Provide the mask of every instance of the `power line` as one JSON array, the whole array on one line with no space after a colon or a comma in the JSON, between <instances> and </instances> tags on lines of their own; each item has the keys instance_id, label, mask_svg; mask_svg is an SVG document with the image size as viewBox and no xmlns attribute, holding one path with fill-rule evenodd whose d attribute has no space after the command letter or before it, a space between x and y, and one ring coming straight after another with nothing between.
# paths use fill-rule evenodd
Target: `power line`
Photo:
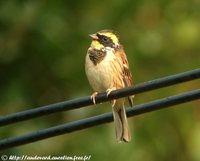
<instances>
[{"instance_id":1,"label":"power line","mask_svg":"<svg viewBox=\"0 0 200 161\"><path fill-rule=\"evenodd\" d=\"M109 98L104 92L103 94L99 94L96 98L96 102L98 103L107 101L112 99L119 98L135 94L137 94L148 91L173 85L200 78L200 68L193 70L178 74L150 81L143 83L140 84L134 87L127 88L114 91L110 93ZM0 119L0 126L4 126L10 124L19 122L46 115L58 112L70 110L84 107L85 106L92 105L93 103L90 98L90 96L85 96L87 97L83 97L67 101L65 101L53 104L24 111L12 114L10 114L6 116L1 116Z\"/></svg>"},{"instance_id":2,"label":"power line","mask_svg":"<svg viewBox=\"0 0 200 161\"><path fill-rule=\"evenodd\" d=\"M49 128L24 135L16 137L14 137L6 139L0 141L0 150L5 150L5 149L34 142L48 138L60 135L67 133L69 133L80 130L95 126L113 121L113 116L111 112L100 115L84 119L56 126ZM199 89L189 92L161 99L147 103L139 105L137 105L133 108L129 108L129 109L125 111L127 112L127 116L129 117L161 109L171 106L191 101L195 100L200 99L200 89Z\"/></svg>"}]
</instances>

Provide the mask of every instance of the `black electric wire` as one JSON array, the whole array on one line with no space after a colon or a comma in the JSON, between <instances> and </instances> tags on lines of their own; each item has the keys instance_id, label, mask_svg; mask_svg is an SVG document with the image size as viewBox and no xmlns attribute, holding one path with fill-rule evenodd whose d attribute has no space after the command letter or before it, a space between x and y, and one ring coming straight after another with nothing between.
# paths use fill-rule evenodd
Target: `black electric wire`
<instances>
[{"instance_id":1,"label":"black electric wire","mask_svg":"<svg viewBox=\"0 0 200 161\"><path fill-rule=\"evenodd\" d=\"M2 150L13 147L21 145L30 143L48 138L60 135L67 133L70 133L75 131L84 129L95 126L113 121L113 117L112 113L106 113L101 115L100 115L80 120L60 125L46 129L40 130L35 132L20 136L6 139L0 141L0 150ZM147 103L135 106L134 108L130 108L126 111L127 113L128 118L129 117L161 109L175 105L195 100L200 99L200 89L199 89L189 92L161 99Z\"/></svg>"},{"instance_id":2,"label":"black electric wire","mask_svg":"<svg viewBox=\"0 0 200 161\"><path fill-rule=\"evenodd\" d=\"M157 89L160 88L169 86L184 82L189 81L200 78L200 68L193 70L178 74L150 81L143 83L140 84L134 87L127 88L114 91L110 93L109 98L104 92L103 94L99 94L96 98L96 103L104 102L115 98L118 98L127 96L144 92ZM0 119L0 126L2 126L23 121L42 116L62 111L65 111L83 107L85 106L92 105L93 103L90 98L90 96L85 96L87 97L83 97L67 101L65 101L45 106L32 109L29 110L16 113L7 115L8 116L1 116Z\"/></svg>"}]
</instances>

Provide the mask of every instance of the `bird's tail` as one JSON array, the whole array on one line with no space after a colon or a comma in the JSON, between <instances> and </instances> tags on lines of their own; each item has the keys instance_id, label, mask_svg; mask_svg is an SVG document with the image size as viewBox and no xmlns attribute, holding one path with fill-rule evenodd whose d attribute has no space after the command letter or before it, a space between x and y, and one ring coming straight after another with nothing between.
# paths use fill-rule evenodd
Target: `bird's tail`
<instances>
[{"instance_id":1,"label":"bird's tail","mask_svg":"<svg viewBox=\"0 0 200 161\"><path fill-rule=\"evenodd\" d=\"M126 114L124 105L123 104L122 102L121 105L121 106L116 105L113 107L111 108L113 109L114 121L116 136L118 142L130 142L131 140L131 134L128 123Z\"/></svg>"}]
</instances>

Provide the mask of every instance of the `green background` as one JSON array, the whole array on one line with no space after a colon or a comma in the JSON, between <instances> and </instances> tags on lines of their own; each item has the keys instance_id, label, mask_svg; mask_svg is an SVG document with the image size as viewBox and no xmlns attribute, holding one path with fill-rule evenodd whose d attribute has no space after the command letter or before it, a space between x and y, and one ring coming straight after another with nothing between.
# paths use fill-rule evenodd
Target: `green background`
<instances>
[{"instance_id":1,"label":"green background","mask_svg":"<svg viewBox=\"0 0 200 161\"><path fill-rule=\"evenodd\" d=\"M88 35L102 29L114 29L119 35L128 57L135 84L178 73L198 68L200 64L200 0L157 0L153 1L143 0L125 0L95 1L89 0L83 1L61 0L0 0L0 112L1 116L57 102L76 98L92 94L92 90L89 85L85 75L84 66L85 56L91 41ZM129 119L133 137L132 142L128 144L120 144L116 143L113 124L106 124L87 129L14 148L4 151L3 153L15 155L54 155L58 156L65 155L71 156L76 155L91 155L91 160L142 161L146 160L151 161L200 161L200 100L170 108L142 115ZM0 139L17 136L64 123L112 111L109 102L103 104L51 115L7 126L0 128ZM199 88L200 80L194 81L138 95L134 98L134 103L139 104Z\"/></svg>"}]
</instances>

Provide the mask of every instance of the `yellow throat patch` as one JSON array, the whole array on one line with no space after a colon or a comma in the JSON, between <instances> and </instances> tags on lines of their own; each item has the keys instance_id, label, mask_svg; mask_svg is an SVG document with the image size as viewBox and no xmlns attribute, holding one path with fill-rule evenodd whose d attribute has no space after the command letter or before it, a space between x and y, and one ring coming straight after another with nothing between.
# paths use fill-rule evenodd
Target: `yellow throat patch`
<instances>
[{"instance_id":1,"label":"yellow throat patch","mask_svg":"<svg viewBox=\"0 0 200 161\"><path fill-rule=\"evenodd\" d=\"M101 43L96 40L92 40L91 47L96 49L99 50L103 48L104 46L101 44L99 44Z\"/></svg>"}]
</instances>

